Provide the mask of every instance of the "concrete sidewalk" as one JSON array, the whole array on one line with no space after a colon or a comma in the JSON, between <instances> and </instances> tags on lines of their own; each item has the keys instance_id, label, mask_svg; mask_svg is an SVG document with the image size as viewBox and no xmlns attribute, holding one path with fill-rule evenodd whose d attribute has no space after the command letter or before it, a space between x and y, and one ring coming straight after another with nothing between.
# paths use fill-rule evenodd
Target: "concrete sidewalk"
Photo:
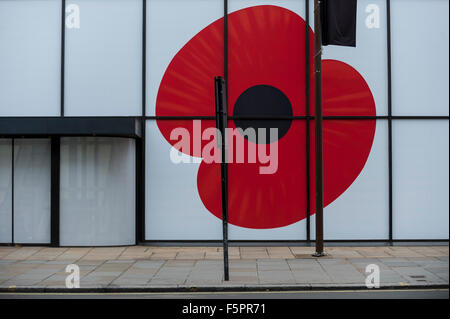
<instances>
[{"instance_id":1,"label":"concrete sidewalk","mask_svg":"<svg viewBox=\"0 0 450 319\"><path fill-rule=\"evenodd\" d=\"M47 291L66 288L65 281L68 274L64 271L68 264L77 264L80 269L80 289L86 289L150 291L167 290L232 290L365 288L366 266L370 264L379 265L381 286L385 288L426 287L448 287L449 279L449 250L448 246L407 246L371 247L326 247L327 257L313 258L314 247L230 247L230 281L224 283L223 276L222 249L218 247L166 247L142 246L98 248L0 247L0 291L42 290Z\"/></svg>"}]
</instances>

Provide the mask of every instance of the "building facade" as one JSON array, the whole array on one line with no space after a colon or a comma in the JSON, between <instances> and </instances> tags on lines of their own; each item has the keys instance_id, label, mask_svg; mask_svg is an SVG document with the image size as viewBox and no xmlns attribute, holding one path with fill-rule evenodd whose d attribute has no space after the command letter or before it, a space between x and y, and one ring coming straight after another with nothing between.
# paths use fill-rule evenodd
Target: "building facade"
<instances>
[{"instance_id":1,"label":"building facade","mask_svg":"<svg viewBox=\"0 0 450 319\"><path fill-rule=\"evenodd\" d=\"M230 135L228 178L229 239L233 241L307 241L315 239L314 160L313 1L303 0L0 0L0 244L42 244L58 246L105 246L167 241L218 241L222 239L220 163L214 161L217 149L214 76L226 78ZM324 240L351 241L449 240L449 0L358 0L356 47L325 46L323 52L324 170Z\"/></svg>"}]
</instances>

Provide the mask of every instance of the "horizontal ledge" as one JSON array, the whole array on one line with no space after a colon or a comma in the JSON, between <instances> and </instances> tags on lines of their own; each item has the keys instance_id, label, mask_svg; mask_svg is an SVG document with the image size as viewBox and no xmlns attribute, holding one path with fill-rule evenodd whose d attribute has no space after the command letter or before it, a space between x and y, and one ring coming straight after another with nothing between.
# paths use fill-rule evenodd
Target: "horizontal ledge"
<instances>
[{"instance_id":1,"label":"horizontal ledge","mask_svg":"<svg viewBox=\"0 0 450 319\"><path fill-rule=\"evenodd\" d=\"M142 136L141 121L139 117L45 117L11 117L7 118L3 117L0 120L0 136L103 136L120 137L139 138Z\"/></svg>"},{"instance_id":2,"label":"horizontal ledge","mask_svg":"<svg viewBox=\"0 0 450 319\"><path fill-rule=\"evenodd\" d=\"M449 120L450 118L449 116L389 116L385 115L371 116L334 116L327 115L323 116L323 120L390 120L388 119L397 120ZM279 116L275 117L261 116L254 115L256 116L227 116L228 120L287 120L313 120L316 118L312 115L306 116ZM216 120L216 116L145 116L146 120L211 120Z\"/></svg>"}]
</instances>

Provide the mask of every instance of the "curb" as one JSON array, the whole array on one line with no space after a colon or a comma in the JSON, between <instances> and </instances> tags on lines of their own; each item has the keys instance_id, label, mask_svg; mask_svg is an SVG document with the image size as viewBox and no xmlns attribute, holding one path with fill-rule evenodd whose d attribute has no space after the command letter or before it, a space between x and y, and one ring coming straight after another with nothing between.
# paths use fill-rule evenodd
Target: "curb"
<instances>
[{"instance_id":1,"label":"curb","mask_svg":"<svg viewBox=\"0 0 450 319\"><path fill-rule=\"evenodd\" d=\"M439 289L449 289L449 284L413 285L388 285L370 289L363 285L338 285L334 286L326 285L303 285L279 286L271 285L265 286L261 285L255 286L231 286L227 287L213 286L197 286L165 287L103 287L81 288L73 288L33 287L16 287L0 288L0 294L5 293L95 293L154 293L177 292L193 293L210 292L272 292L307 291L314 291L325 290L329 291L348 290L362 290L373 291L388 290Z\"/></svg>"}]
</instances>

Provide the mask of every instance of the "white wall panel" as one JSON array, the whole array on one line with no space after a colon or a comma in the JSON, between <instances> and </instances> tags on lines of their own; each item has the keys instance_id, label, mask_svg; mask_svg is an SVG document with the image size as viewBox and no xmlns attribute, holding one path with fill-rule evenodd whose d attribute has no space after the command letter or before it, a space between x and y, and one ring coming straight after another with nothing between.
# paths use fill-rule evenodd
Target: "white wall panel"
<instances>
[{"instance_id":1,"label":"white wall panel","mask_svg":"<svg viewBox=\"0 0 450 319\"><path fill-rule=\"evenodd\" d=\"M387 59L387 26L386 1L382 0L357 0L356 47L348 47L331 45L327 46L323 46L323 60L330 59L338 60L347 63L359 72L368 84L375 101L377 115L387 115L387 82L388 78ZM312 0L310 0L310 26L314 31L314 5ZM378 24L375 24L373 19L377 19ZM355 115L353 111L351 115Z\"/></svg>"},{"instance_id":2,"label":"white wall panel","mask_svg":"<svg viewBox=\"0 0 450 319\"><path fill-rule=\"evenodd\" d=\"M154 120L149 120L146 124L147 143L146 148L146 203L145 232L147 240L220 240L222 236L222 221L207 211L200 198L197 186L197 175L200 163L184 163L174 164L170 158L170 151L172 147L164 138Z\"/></svg>"},{"instance_id":3,"label":"white wall panel","mask_svg":"<svg viewBox=\"0 0 450 319\"><path fill-rule=\"evenodd\" d=\"M61 1L53 0L1 0L0 5L0 116L58 116L60 112L60 105L61 21Z\"/></svg>"},{"instance_id":4,"label":"white wall panel","mask_svg":"<svg viewBox=\"0 0 450 319\"><path fill-rule=\"evenodd\" d=\"M282 227L269 229L256 229L240 227L235 225L229 224L229 240L259 240L263 241L278 240L306 240L306 219L302 220L290 225Z\"/></svg>"},{"instance_id":5,"label":"white wall panel","mask_svg":"<svg viewBox=\"0 0 450 319\"><path fill-rule=\"evenodd\" d=\"M147 5L147 97L146 111L149 116L155 115L156 100L161 81L171 61L180 49L192 38L199 32L218 19L223 17L223 0L148 0ZM182 76L188 76L182 87L184 93L180 91L180 96L186 96L186 92L196 89L195 77L199 75L199 66L210 61L197 61L192 59L187 61L186 75L180 74L180 80ZM209 43L204 43L203 53L207 50L214 50L212 54L223 57L223 44L221 48L208 47ZM190 114L180 114L183 115L214 115L214 106L212 106L210 114L199 114L193 109ZM222 32L218 37L224 37ZM223 61L220 66L223 70ZM213 77L211 81L213 86Z\"/></svg>"},{"instance_id":6,"label":"white wall panel","mask_svg":"<svg viewBox=\"0 0 450 319\"><path fill-rule=\"evenodd\" d=\"M131 245L135 243L135 143L133 139L117 138L99 138L88 137L84 138L61 138L61 169L60 220L60 239L61 245L73 246L106 245Z\"/></svg>"},{"instance_id":7,"label":"white wall panel","mask_svg":"<svg viewBox=\"0 0 450 319\"><path fill-rule=\"evenodd\" d=\"M79 5L80 19L80 28L66 28L65 87L65 114L69 116L128 116L141 114L142 68L142 1L136 0L78 0L70 2Z\"/></svg>"},{"instance_id":8,"label":"white wall panel","mask_svg":"<svg viewBox=\"0 0 450 319\"><path fill-rule=\"evenodd\" d=\"M393 122L393 233L394 239L449 239L449 120L399 120Z\"/></svg>"},{"instance_id":9,"label":"white wall panel","mask_svg":"<svg viewBox=\"0 0 450 319\"><path fill-rule=\"evenodd\" d=\"M305 1L303 0L297 1L299 0L229 0L229 13L245 8L255 6L266 5L270 5L282 7L290 10L298 14L304 19L305 17Z\"/></svg>"},{"instance_id":10,"label":"white wall panel","mask_svg":"<svg viewBox=\"0 0 450 319\"><path fill-rule=\"evenodd\" d=\"M331 240L353 240L362 239L377 240L389 238L389 194L388 189L389 185L388 164L388 138L387 121L382 120L378 120L371 152L363 169L357 178L345 192L333 202L324 208L324 239ZM315 240L315 214L311 218L311 238Z\"/></svg>"},{"instance_id":11,"label":"white wall panel","mask_svg":"<svg viewBox=\"0 0 450 319\"><path fill-rule=\"evenodd\" d=\"M0 139L0 243L12 243L12 139Z\"/></svg>"},{"instance_id":12,"label":"white wall panel","mask_svg":"<svg viewBox=\"0 0 450 319\"><path fill-rule=\"evenodd\" d=\"M449 115L449 0L391 0L392 44L392 91L393 115Z\"/></svg>"},{"instance_id":13,"label":"white wall panel","mask_svg":"<svg viewBox=\"0 0 450 319\"><path fill-rule=\"evenodd\" d=\"M277 141L270 144L277 143L277 150L270 159L270 164L274 167L273 174L260 174L260 168L268 165L253 164L248 162L242 163L233 162L228 164L228 191L229 221L234 220L234 224L229 223L229 239L234 240L306 240L307 203L306 188L306 121L302 120L292 121L288 133ZM234 152L238 152L237 147L233 146ZM231 122L228 127L235 127Z\"/></svg>"},{"instance_id":14,"label":"white wall panel","mask_svg":"<svg viewBox=\"0 0 450 319\"><path fill-rule=\"evenodd\" d=\"M191 163L173 163L170 156L171 146L164 138L155 120L147 120L146 202L146 240L220 240L222 236L222 220L216 216L221 214L221 209L213 214L212 210L220 206L220 165L209 167L198 158L184 155ZM283 227L259 229L239 226L229 224L229 238L233 240L306 240L306 218ZM247 207L251 208L258 207L262 203L253 201L253 190L257 197L269 191L272 195L277 196L277 190L283 191L290 184L280 179L273 191L264 186L261 191L245 188L247 176L237 177L229 165L230 174L229 185L229 196L235 198L230 203L230 209L235 204L238 209ZM296 192L292 190L284 192L293 202L293 206L298 205L299 213L304 210L306 193L291 195ZM193 124L191 120L177 121L165 120L161 123L176 123L164 127L164 131L169 127L184 127L188 128ZM295 172L295 177L301 176L297 181L299 186L304 186L305 180L305 172L298 166L299 173ZM284 158L283 163L289 162L294 168L297 162L295 158ZM304 122L295 130L304 132ZM202 129L206 126L208 121L202 121ZM236 192L240 189L245 189L245 194ZM277 207L273 207L275 215ZM244 164L228 164L232 165L246 165ZM249 214L255 214L253 209ZM248 213L243 209L242 214Z\"/></svg>"},{"instance_id":15,"label":"white wall panel","mask_svg":"<svg viewBox=\"0 0 450 319\"><path fill-rule=\"evenodd\" d=\"M51 146L50 139L14 139L14 243L50 243L50 212L51 195L50 190L51 186Z\"/></svg>"}]
</instances>

